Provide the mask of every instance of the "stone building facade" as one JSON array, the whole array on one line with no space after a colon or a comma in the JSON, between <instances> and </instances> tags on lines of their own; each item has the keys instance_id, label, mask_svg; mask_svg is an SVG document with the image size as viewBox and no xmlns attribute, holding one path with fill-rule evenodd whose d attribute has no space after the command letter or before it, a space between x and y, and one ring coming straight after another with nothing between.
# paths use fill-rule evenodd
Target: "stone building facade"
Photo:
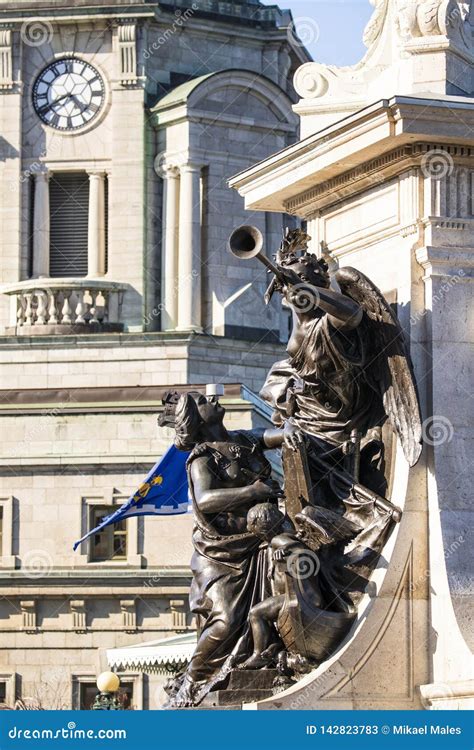
<instances>
[{"instance_id":1,"label":"stone building facade","mask_svg":"<svg viewBox=\"0 0 474 750\"><path fill-rule=\"evenodd\" d=\"M89 705L96 673L104 665L100 651L167 637L193 628L187 609L191 517L132 520L98 535L73 554L72 543L128 497L170 441L170 434L157 433L156 418L162 394L170 386L223 381L230 426L243 427L266 423L268 415L241 383L256 391L286 336L287 320L276 307L263 305L266 272L244 267L226 251L227 236L238 223L257 223L266 235L269 253L280 242L282 214L246 212L242 199L225 182L233 174L297 140L297 118L292 110L294 70L309 58L293 33L287 33L291 18L274 6L263 6L256 0L228 3L217 0L166 3L81 1L26 0L0 3L0 328L0 416L3 445L0 476L0 699L10 704L20 695L52 708ZM158 679L131 672L123 680L131 706L148 708L158 705Z\"/></svg>"}]
</instances>

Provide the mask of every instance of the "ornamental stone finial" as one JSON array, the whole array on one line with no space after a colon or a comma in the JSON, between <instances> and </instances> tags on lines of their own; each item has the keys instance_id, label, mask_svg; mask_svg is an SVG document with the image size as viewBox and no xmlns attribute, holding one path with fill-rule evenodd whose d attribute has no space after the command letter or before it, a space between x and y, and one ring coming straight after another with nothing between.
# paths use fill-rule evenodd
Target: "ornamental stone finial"
<instances>
[{"instance_id":1,"label":"ornamental stone finial","mask_svg":"<svg viewBox=\"0 0 474 750\"><path fill-rule=\"evenodd\" d=\"M473 0L369 0L375 9L364 31L363 40L368 49L364 57L358 64L347 67L328 66L317 63L306 63L296 71L294 83L297 92L302 98L294 109L302 117L302 136L306 137L333 122L338 116L343 117L381 99L387 99L396 95L435 95L474 96L474 23Z\"/></svg>"}]
</instances>

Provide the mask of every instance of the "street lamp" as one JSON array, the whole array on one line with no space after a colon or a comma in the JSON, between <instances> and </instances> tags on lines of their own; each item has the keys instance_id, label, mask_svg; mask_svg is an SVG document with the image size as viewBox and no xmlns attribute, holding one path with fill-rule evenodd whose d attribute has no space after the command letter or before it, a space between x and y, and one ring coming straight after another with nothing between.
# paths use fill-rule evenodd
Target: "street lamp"
<instances>
[{"instance_id":1,"label":"street lamp","mask_svg":"<svg viewBox=\"0 0 474 750\"><path fill-rule=\"evenodd\" d=\"M93 705L92 706L92 710L122 710L122 707L116 696L116 693L120 685L120 679L115 673L108 671L100 674L97 680L97 686L100 692L96 697Z\"/></svg>"}]
</instances>

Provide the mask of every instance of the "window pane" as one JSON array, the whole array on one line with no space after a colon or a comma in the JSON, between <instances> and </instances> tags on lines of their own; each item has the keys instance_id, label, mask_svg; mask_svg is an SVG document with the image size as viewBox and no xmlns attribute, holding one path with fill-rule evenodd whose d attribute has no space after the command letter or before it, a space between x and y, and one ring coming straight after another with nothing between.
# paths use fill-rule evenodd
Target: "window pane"
<instances>
[{"instance_id":1,"label":"window pane","mask_svg":"<svg viewBox=\"0 0 474 750\"><path fill-rule=\"evenodd\" d=\"M91 542L91 559L94 561L103 561L109 559L111 554L112 539L113 531L111 526L110 526L93 535ZM112 509L109 507L105 508L94 508L91 514L91 524L90 528L94 528L100 524L106 516L111 514Z\"/></svg>"},{"instance_id":2,"label":"window pane","mask_svg":"<svg viewBox=\"0 0 474 750\"><path fill-rule=\"evenodd\" d=\"M120 558L126 557L126 536L123 534L115 534L113 541L113 557L115 558L122 557Z\"/></svg>"},{"instance_id":3,"label":"window pane","mask_svg":"<svg viewBox=\"0 0 474 750\"><path fill-rule=\"evenodd\" d=\"M0 703L5 703L6 699L6 682L2 681L1 683L0 681Z\"/></svg>"},{"instance_id":4,"label":"window pane","mask_svg":"<svg viewBox=\"0 0 474 750\"><path fill-rule=\"evenodd\" d=\"M90 557L91 561L99 562L114 559L126 559L127 553L127 533L126 520L119 523L108 526L101 531L93 535L91 542L90 553ZM110 515L115 509L107 505L107 507L96 507L91 511L90 529L94 528L100 524L106 516Z\"/></svg>"}]
</instances>

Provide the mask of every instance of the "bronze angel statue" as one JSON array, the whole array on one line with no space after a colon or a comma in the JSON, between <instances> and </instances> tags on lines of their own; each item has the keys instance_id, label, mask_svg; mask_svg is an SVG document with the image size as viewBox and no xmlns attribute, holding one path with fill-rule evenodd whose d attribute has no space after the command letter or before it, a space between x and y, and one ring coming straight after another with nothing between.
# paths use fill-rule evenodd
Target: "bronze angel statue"
<instances>
[{"instance_id":1,"label":"bronze angel statue","mask_svg":"<svg viewBox=\"0 0 474 750\"><path fill-rule=\"evenodd\" d=\"M260 395L273 407L273 422L280 427L284 426L293 450L283 449L286 509L291 521L306 505L328 508L357 525L359 530L350 543L321 548L320 557L325 573L325 585L335 608L343 612L354 612L385 543L402 512L384 497L387 487L384 466L383 424L388 422L399 438L408 463L413 466L421 454L421 422L415 383L405 336L398 320L385 298L372 281L355 268L345 267L336 271L332 285L326 261L307 251L310 238L303 230L287 230L273 263L262 251L263 238L255 227L239 227L229 240L230 251L242 259L258 257L274 275L266 294L267 302L276 292L282 295L284 305L291 310L293 322L286 358L272 366Z\"/></svg>"},{"instance_id":2,"label":"bronze angel statue","mask_svg":"<svg viewBox=\"0 0 474 750\"><path fill-rule=\"evenodd\" d=\"M335 274L338 290L332 286L326 263L307 251L309 237L301 230L287 231L273 264L261 251L264 239L254 227L241 227L232 234L229 248L240 258L258 257L275 274L266 296L280 293L293 314L293 328L287 348L287 358L273 365L260 395L273 407L274 429L228 431L224 423L224 410L217 400L196 392L167 394L159 424L175 427L175 447L190 452L187 462L188 482L195 518L190 605L200 624L197 647L184 673L177 677L170 689L170 709L200 705L238 673L238 685L258 669L280 670L283 677L293 679L327 659L349 633L357 615L357 605L401 511L386 496L382 426L388 421L399 437L410 466L417 462L421 449L421 426L415 385L403 332L387 301L371 281L353 268L343 268ZM265 451L282 447L284 490L274 479Z\"/></svg>"}]
</instances>

